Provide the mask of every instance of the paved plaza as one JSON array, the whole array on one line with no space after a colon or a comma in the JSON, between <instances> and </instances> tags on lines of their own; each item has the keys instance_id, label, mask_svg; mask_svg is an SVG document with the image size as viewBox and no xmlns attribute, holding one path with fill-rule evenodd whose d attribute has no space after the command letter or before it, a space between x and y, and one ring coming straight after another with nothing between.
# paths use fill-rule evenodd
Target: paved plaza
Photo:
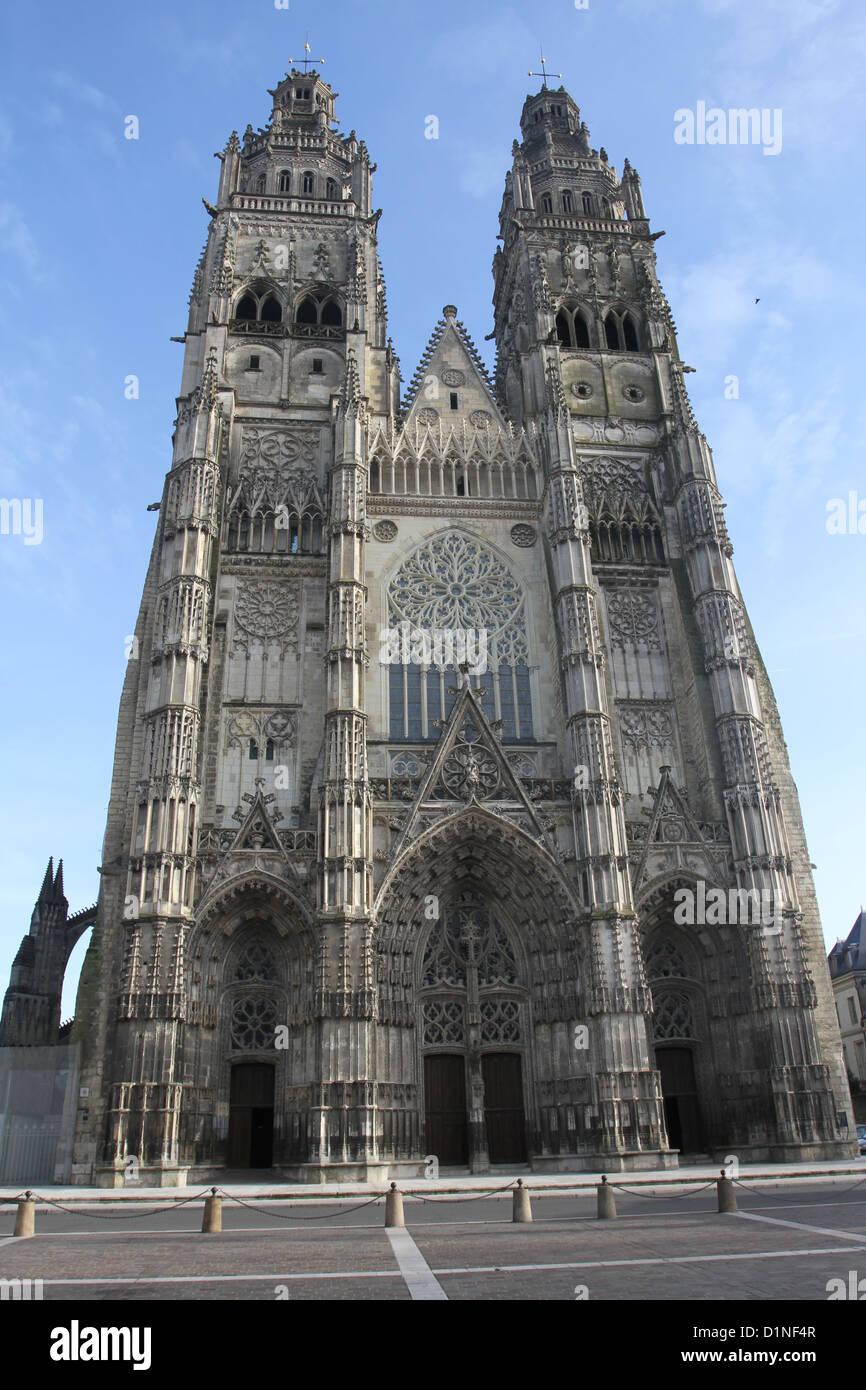
<instances>
[{"instance_id":1,"label":"paved plaza","mask_svg":"<svg viewBox=\"0 0 866 1390\"><path fill-rule=\"evenodd\" d=\"M43 1300L451 1300L772 1300L827 1301L829 1281L866 1277L866 1171L768 1181L746 1174L735 1185L739 1212L719 1215L713 1171L658 1182L633 1175L615 1176L617 1220L597 1220L595 1184L590 1175L543 1180L528 1175L533 1217L531 1224L512 1223L512 1191L478 1195L479 1182L447 1178L404 1196L405 1228L385 1228L385 1193L359 1190L337 1196L302 1195L278 1199L273 1187L233 1186L223 1205L221 1234L202 1234L202 1190L181 1206L185 1193L91 1194L50 1189L39 1194L72 1209L38 1205L34 1238L13 1238L14 1205L0 1208L0 1279L41 1280Z\"/></svg>"}]
</instances>

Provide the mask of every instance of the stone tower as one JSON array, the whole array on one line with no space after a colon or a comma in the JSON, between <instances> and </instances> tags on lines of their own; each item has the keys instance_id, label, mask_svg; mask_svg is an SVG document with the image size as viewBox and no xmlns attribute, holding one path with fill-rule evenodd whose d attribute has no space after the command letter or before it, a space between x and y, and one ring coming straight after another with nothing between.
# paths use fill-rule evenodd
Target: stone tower
<instances>
[{"instance_id":1,"label":"stone tower","mask_svg":"<svg viewBox=\"0 0 866 1390\"><path fill-rule=\"evenodd\" d=\"M136 1154L145 1179L168 1184L247 1167L315 1179L420 1173L426 1155L481 1171L496 1163L611 1169L676 1163L678 1151L802 1158L844 1152L836 1113L849 1107L802 825L773 698L737 587L710 453L689 409L670 311L660 288L637 174L626 163L620 180L562 88L527 99L504 195L495 265L496 385L449 304L405 393L389 338L367 148L335 130L334 94L317 74L293 71L275 88L268 127L230 138L192 291L174 447L121 706L97 920L81 981L75 1027L88 1103L79 1113L74 1160L80 1181L121 1182L125 1156ZM772 923L730 920L747 889L772 894ZM681 894L699 904L691 926L679 922Z\"/></svg>"}]
</instances>

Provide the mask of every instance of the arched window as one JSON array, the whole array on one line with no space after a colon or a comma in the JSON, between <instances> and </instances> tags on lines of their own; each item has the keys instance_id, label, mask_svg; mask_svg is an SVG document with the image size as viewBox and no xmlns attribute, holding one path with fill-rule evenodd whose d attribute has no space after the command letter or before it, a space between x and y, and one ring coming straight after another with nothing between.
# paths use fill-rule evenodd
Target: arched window
<instances>
[{"instance_id":1,"label":"arched window","mask_svg":"<svg viewBox=\"0 0 866 1390\"><path fill-rule=\"evenodd\" d=\"M561 308L556 315L555 323L558 340L563 345L567 347L572 345L571 331L571 327L569 315Z\"/></svg>"},{"instance_id":2,"label":"arched window","mask_svg":"<svg viewBox=\"0 0 866 1390\"><path fill-rule=\"evenodd\" d=\"M605 317L604 322L606 340L608 348L638 352L640 348L637 325L635 318L629 311L621 311L609 310Z\"/></svg>"},{"instance_id":3,"label":"arched window","mask_svg":"<svg viewBox=\"0 0 866 1390\"><path fill-rule=\"evenodd\" d=\"M310 171L304 171L302 189L304 195L312 195L314 191L314 174Z\"/></svg>"},{"instance_id":4,"label":"arched window","mask_svg":"<svg viewBox=\"0 0 866 1390\"><path fill-rule=\"evenodd\" d=\"M280 323L282 320L282 310L278 301L274 295L268 295L262 303L260 317L263 321Z\"/></svg>"},{"instance_id":5,"label":"arched window","mask_svg":"<svg viewBox=\"0 0 866 1390\"><path fill-rule=\"evenodd\" d=\"M585 191L582 194L582 205L584 214L592 216L594 213L594 207L592 193Z\"/></svg>"},{"instance_id":6,"label":"arched window","mask_svg":"<svg viewBox=\"0 0 866 1390\"><path fill-rule=\"evenodd\" d=\"M602 211L602 215L606 218L610 216L610 206L609 201L606 197L602 197L601 201Z\"/></svg>"},{"instance_id":7,"label":"arched window","mask_svg":"<svg viewBox=\"0 0 866 1390\"><path fill-rule=\"evenodd\" d=\"M542 194L540 201L540 210L543 216L552 214L552 199L550 194Z\"/></svg>"},{"instance_id":8,"label":"arched window","mask_svg":"<svg viewBox=\"0 0 866 1390\"><path fill-rule=\"evenodd\" d=\"M330 200L336 200L338 196L338 190L336 181L332 178L326 180L326 198Z\"/></svg>"},{"instance_id":9,"label":"arched window","mask_svg":"<svg viewBox=\"0 0 866 1390\"><path fill-rule=\"evenodd\" d=\"M237 306L235 312L235 318L245 320L255 320L257 316L257 305L256 301L252 295L247 294L242 297Z\"/></svg>"},{"instance_id":10,"label":"arched window","mask_svg":"<svg viewBox=\"0 0 866 1390\"><path fill-rule=\"evenodd\" d=\"M281 170L279 174L278 183L279 192L284 193L290 192L291 186L291 173L287 170Z\"/></svg>"},{"instance_id":11,"label":"arched window","mask_svg":"<svg viewBox=\"0 0 866 1390\"><path fill-rule=\"evenodd\" d=\"M571 191L565 190L562 194L562 210L564 214L571 214L573 210L573 200Z\"/></svg>"},{"instance_id":12,"label":"arched window","mask_svg":"<svg viewBox=\"0 0 866 1390\"><path fill-rule=\"evenodd\" d=\"M310 296L306 296L301 302L298 307L296 315L296 322L300 324L316 324L318 321L318 312L316 303Z\"/></svg>"},{"instance_id":13,"label":"arched window","mask_svg":"<svg viewBox=\"0 0 866 1390\"><path fill-rule=\"evenodd\" d=\"M256 193L262 193L265 191L266 179L264 174L260 174L256 180Z\"/></svg>"},{"instance_id":14,"label":"arched window","mask_svg":"<svg viewBox=\"0 0 866 1390\"><path fill-rule=\"evenodd\" d=\"M588 326L581 310L577 309L574 314L573 321L575 346L582 348L589 348L590 344Z\"/></svg>"},{"instance_id":15,"label":"arched window","mask_svg":"<svg viewBox=\"0 0 866 1390\"><path fill-rule=\"evenodd\" d=\"M453 706L456 667L467 664L471 685L483 688L482 706L490 721L501 720L504 740L533 740L528 641L523 589L504 562L479 540L460 531L448 531L431 539L406 558L392 579L388 588L389 628L416 634L408 645L396 640L388 670L391 738L436 741L440 733L436 721L446 718ZM429 654L418 648L414 637L429 634ZM483 658L472 644L481 642L486 648Z\"/></svg>"},{"instance_id":16,"label":"arched window","mask_svg":"<svg viewBox=\"0 0 866 1390\"><path fill-rule=\"evenodd\" d=\"M316 327L321 330L319 336L340 336L332 331L343 327L343 311L338 299L326 288L310 290L301 300L296 311L295 323L310 330ZM316 336L313 332L307 336Z\"/></svg>"}]
</instances>

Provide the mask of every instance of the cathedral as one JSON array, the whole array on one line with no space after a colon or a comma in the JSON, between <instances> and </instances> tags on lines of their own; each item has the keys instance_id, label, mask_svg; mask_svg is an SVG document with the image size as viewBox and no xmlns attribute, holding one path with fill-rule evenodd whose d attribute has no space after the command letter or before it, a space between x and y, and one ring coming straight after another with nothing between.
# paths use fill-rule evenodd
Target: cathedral
<instances>
[{"instance_id":1,"label":"cathedral","mask_svg":"<svg viewBox=\"0 0 866 1390\"><path fill-rule=\"evenodd\" d=\"M493 263L495 370L490 375L454 305L446 304L408 385L389 336L368 150L355 131L339 133L333 91L316 71L293 70L275 87L267 126L229 137L192 290L172 454L121 700L98 905L69 917L60 872L50 867L4 1001L0 1052L14 1060L31 1048L76 1052L69 1144L72 1181L118 1187L132 1157L144 1182L168 1186L265 1169L294 1182L423 1176L433 1158L455 1170L614 1171L671 1167L695 1157L801 1160L850 1155L850 1100L799 803L773 694L740 593L711 453L693 414L637 172L625 159L618 174L563 86L527 97L505 182ZM72 1025L60 1029L60 986L73 941L93 925Z\"/></svg>"}]
</instances>

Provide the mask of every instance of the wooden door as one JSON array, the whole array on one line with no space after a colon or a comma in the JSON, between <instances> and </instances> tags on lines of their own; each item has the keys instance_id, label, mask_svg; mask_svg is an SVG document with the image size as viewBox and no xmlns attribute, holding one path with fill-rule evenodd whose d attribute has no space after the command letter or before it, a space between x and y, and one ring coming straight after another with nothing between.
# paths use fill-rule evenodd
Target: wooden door
<instances>
[{"instance_id":1,"label":"wooden door","mask_svg":"<svg viewBox=\"0 0 866 1390\"><path fill-rule=\"evenodd\" d=\"M656 1048L656 1063L660 1073L669 1141L672 1148L677 1148L684 1152L701 1153L704 1147L703 1127L700 1111L692 1050L686 1047Z\"/></svg>"},{"instance_id":2,"label":"wooden door","mask_svg":"<svg viewBox=\"0 0 866 1390\"><path fill-rule=\"evenodd\" d=\"M231 1075L230 1112L227 1163L230 1168L269 1168L272 1161L274 1105L274 1068L268 1064L256 1063L243 1063L233 1066Z\"/></svg>"},{"instance_id":3,"label":"wooden door","mask_svg":"<svg viewBox=\"0 0 866 1390\"><path fill-rule=\"evenodd\" d=\"M494 1054L482 1056L488 1154L491 1163L523 1162L526 1157L526 1146L521 1063L520 1055L510 1053Z\"/></svg>"},{"instance_id":4,"label":"wooden door","mask_svg":"<svg viewBox=\"0 0 866 1390\"><path fill-rule=\"evenodd\" d=\"M465 1063L463 1055L440 1054L424 1058L426 1131L426 1145L428 1153L437 1155L440 1165L462 1165L468 1162Z\"/></svg>"}]
</instances>

